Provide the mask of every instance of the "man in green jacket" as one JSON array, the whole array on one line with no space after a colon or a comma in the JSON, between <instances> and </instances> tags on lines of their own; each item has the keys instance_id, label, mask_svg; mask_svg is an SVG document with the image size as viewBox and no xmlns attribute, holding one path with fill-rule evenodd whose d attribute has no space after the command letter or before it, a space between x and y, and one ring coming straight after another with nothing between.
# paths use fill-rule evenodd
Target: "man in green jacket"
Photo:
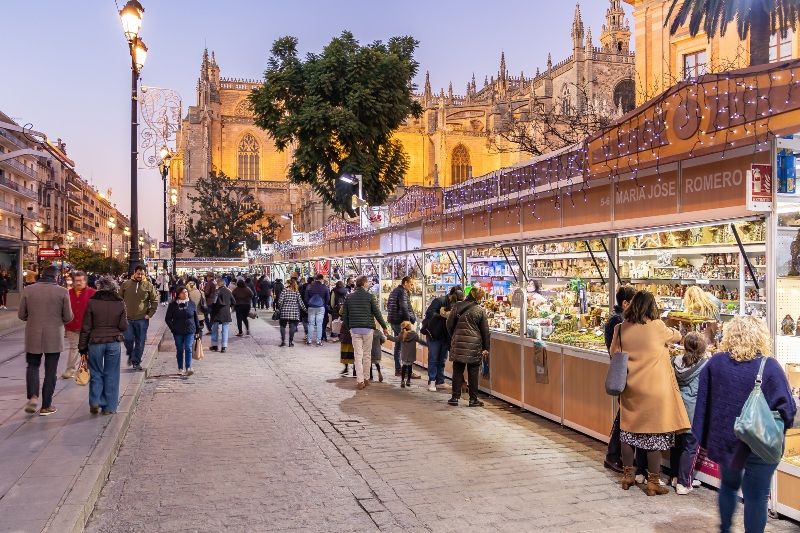
<instances>
[{"instance_id":1,"label":"man in green jacket","mask_svg":"<svg viewBox=\"0 0 800 533\"><path fill-rule=\"evenodd\" d=\"M141 365L145 342L150 319L155 313L158 307L158 292L144 274L144 269L140 264L135 270L131 278L123 283L120 291L127 310L128 326L124 333L124 341L128 358L128 366L133 366L134 370L142 371Z\"/></svg>"},{"instance_id":2,"label":"man in green jacket","mask_svg":"<svg viewBox=\"0 0 800 533\"><path fill-rule=\"evenodd\" d=\"M357 289L346 298L342 319L344 328L350 331L354 353L354 364L357 380L357 386L359 390L364 388L368 382L365 378L369 373L371 362L372 339L376 321L382 326L385 335L388 335L388 326L379 309L377 298L366 289L370 279L366 276L360 276L356 281Z\"/></svg>"}]
</instances>

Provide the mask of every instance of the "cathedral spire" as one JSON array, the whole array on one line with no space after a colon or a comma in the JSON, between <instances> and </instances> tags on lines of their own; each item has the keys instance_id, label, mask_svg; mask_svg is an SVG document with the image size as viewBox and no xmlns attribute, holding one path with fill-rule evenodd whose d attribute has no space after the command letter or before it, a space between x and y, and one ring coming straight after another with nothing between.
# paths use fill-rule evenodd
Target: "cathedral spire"
<instances>
[{"instance_id":1,"label":"cathedral spire","mask_svg":"<svg viewBox=\"0 0 800 533\"><path fill-rule=\"evenodd\" d=\"M587 52L591 52L593 49L593 39L592 35L591 28L587 28L586 36L586 40L585 47Z\"/></svg>"},{"instance_id":2,"label":"cathedral spire","mask_svg":"<svg viewBox=\"0 0 800 533\"><path fill-rule=\"evenodd\" d=\"M448 91L448 99L449 103L453 103L454 97L453 91L452 80L449 84Z\"/></svg>"},{"instance_id":3,"label":"cathedral spire","mask_svg":"<svg viewBox=\"0 0 800 533\"><path fill-rule=\"evenodd\" d=\"M606 21L602 28L602 31L600 39L603 49L609 52L623 53L625 54L629 53L630 47L631 30L626 16L621 4L620 0L609 0L609 7L606 12Z\"/></svg>"},{"instance_id":4,"label":"cathedral spire","mask_svg":"<svg viewBox=\"0 0 800 533\"><path fill-rule=\"evenodd\" d=\"M473 71L472 76L471 85L473 92L476 91L476 83L475 74Z\"/></svg>"},{"instance_id":5,"label":"cathedral spire","mask_svg":"<svg viewBox=\"0 0 800 533\"><path fill-rule=\"evenodd\" d=\"M505 82L506 78L506 73L507 71L505 58L504 53L504 51L501 51L500 68L498 75L498 79L501 83Z\"/></svg>"},{"instance_id":6,"label":"cathedral spire","mask_svg":"<svg viewBox=\"0 0 800 533\"><path fill-rule=\"evenodd\" d=\"M424 104L427 105L432 101L432 92L430 82L429 71L426 71L423 98Z\"/></svg>"},{"instance_id":7,"label":"cathedral spire","mask_svg":"<svg viewBox=\"0 0 800 533\"><path fill-rule=\"evenodd\" d=\"M576 5L574 19L572 27L572 36L574 48L579 48L583 46L584 36L584 26L582 20L580 8L580 4L578 2Z\"/></svg>"},{"instance_id":8,"label":"cathedral spire","mask_svg":"<svg viewBox=\"0 0 800 533\"><path fill-rule=\"evenodd\" d=\"M547 64L548 70L548 71L552 70L552 57L550 52L548 52Z\"/></svg>"}]
</instances>

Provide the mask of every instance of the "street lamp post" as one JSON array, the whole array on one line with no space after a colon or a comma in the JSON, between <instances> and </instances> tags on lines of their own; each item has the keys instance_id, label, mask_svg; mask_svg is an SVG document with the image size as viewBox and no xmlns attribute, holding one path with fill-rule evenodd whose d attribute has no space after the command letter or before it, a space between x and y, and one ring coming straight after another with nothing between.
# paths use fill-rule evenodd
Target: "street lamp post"
<instances>
[{"instance_id":1,"label":"street lamp post","mask_svg":"<svg viewBox=\"0 0 800 533\"><path fill-rule=\"evenodd\" d=\"M177 231L177 190L172 187L170 195L170 201L172 208L172 244L171 248L172 268L172 272L173 276L177 277L176 262L176 253Z\"/></svg>"},{"instance_id":2,"label":"street lamp post","mask_svg":"<svg viewBox=\"0 0 800 533\"><path fill-rule=\"evenodd\" d=\"M163 242L167 242L168 238L167 212L168 208L167 189L167 181L172 154L168 147L165 144L160 150L160 158L159 169L162 177L163 185L163 200L164 204L163 209ZM163 264L164 271L166 271L168 267L167 259L164 259ZM173 247L175 245L173 241Z\"/></svg>"},{"instance_id":3,"label":"street lamp post","mask_svg":"<svg viewBox=\"0 0 800 533\"><path fill-rule=\"evenodd\" d=\"M148 49L138 35L141 27L144 8L138 0L129 0L119 13L123 27L124 33L129 45L129 50L131 57L131 137L130 141L131 153L130 171L131 177L131 238L128 270L131 274L140 262L140 255L138 239L138 211L137 138L138 132L137 93L139 74L144 65Z\"/></svg>"},{"instance_id":4,"label":"street lamp post","mask_svg":"<svg viewBox=\"0 0 800 533\"><path fill-rule=\"evenodd\" d=\"M107 222L107 226L109 227L110 231L110 240L109 245L110 247L109 258L111 258L113 254L113 232L116 226L115 218L111 216Z\"/></svg>"}]
</instances>

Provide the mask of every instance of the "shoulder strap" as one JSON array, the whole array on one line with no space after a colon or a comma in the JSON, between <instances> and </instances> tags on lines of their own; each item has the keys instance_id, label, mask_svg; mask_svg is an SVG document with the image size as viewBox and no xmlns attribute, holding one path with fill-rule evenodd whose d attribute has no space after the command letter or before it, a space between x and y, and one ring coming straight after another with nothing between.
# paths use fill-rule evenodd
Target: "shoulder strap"
<instances>
[{"instance_id":1,"label":"shoulder strap","mask_svg":"<svg viewBox=\"0 0 800 533\"><path fill-rule=\"evenodd\" d=\"M619 347L619 350L622 351L622 344L621 333L622 333L621 329L622 323L621 323L616 326L617 330L617 335Z\"/></svg>"},{"instance_id":2,"label":"shoulder strap","mask_svg":"<svg viewBox=\"0 0 800 533\"><path fill-rule=\"evenodd\" d=\"M765 366L767 358L768 357L762 356L760 365L757 376L755 381L756 385L760 386L762 382L763 373Z\"/></svg>"}]
</instances>

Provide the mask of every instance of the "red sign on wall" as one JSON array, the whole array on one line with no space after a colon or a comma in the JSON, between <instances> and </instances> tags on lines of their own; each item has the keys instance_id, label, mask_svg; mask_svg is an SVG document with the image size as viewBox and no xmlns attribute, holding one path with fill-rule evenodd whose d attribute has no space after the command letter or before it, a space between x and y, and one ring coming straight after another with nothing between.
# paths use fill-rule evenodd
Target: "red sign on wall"
<instances>
[{"instance_id":1,"label":"red sign on wall","mask_svg":"<svg viewBox=\"0 0 800 533\"><path fill-rule=\"evenodd\" d=\"M63 252L61 249L49 248L40 248L38 254L40 258L58 258L63 257Z\"/></svg>"}]
</instances>

